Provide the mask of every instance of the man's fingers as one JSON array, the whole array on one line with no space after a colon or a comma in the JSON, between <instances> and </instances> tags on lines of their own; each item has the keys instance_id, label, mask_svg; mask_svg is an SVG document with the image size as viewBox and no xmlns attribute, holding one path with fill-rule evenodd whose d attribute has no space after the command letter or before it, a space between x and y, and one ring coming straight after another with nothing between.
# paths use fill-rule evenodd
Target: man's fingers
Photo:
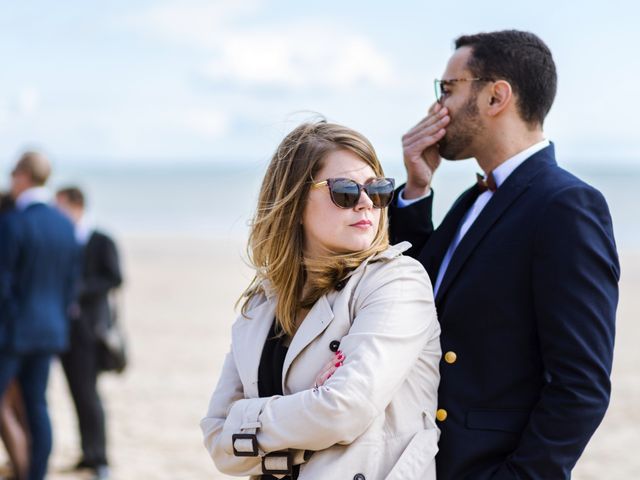
<instances>
[{"instance_id":1,"label":"man's fingers","mask_svg":"<svg viewBox=\"0 0 640 480\"><path fill-rule=\"evenodd\" d=\"M438 142L444 135L447 131L443 128L435 130L431 133L422 136L416 137L409 143L403 143L403 148L408 151L415 152L422 152L422 151Z\"/></svg>"},{"instance_id":2,"label":"man's fingers","mask_svg":"<svg viewBox=\"0 0 640 480\"><path fill-rule=\"evenodd\" d=\"M443 132L448 124L448 121L444 120L442 121L430 126L419 132L411 136L403 137L403 148L408 149L417 142L425 138L438 135L442 130Z\"/></svg>"},{"instance_id":3,"label":"man's fingers","mask_svg":"<svg viewBox=\"0 0 640 480\"><path fill-rule=\"evenodd\" d=\"M414 126L413 130L434 122L447 115L448 115L448 108L442 107L435 111L431 112Z\"/></svg>"},{"instance_id":4,"label":"man's fingers","mask_svg":"<svg viewBox=\"0 0 640 480\"><path fill-rule=\"evenodd\" d=\"M431 135L443 128L450 122L450 118L447 114L441 117L437 116L429 117L423 123L419 124L402 137L403 145L414 142L417 137L428 135Z\"/></svg>"},{"instance_id":5,"label":"man's fingers","mask_svg":"<svg viewBox=\"0 0 640 480\"><path fill-rule=\"evenodd\" d=\"M436 125L442 125L446 124L451 120L447 112L443 109L437 114L427 117L409 132L412 135L417 134Z\"/></svg>"}]
</instances>

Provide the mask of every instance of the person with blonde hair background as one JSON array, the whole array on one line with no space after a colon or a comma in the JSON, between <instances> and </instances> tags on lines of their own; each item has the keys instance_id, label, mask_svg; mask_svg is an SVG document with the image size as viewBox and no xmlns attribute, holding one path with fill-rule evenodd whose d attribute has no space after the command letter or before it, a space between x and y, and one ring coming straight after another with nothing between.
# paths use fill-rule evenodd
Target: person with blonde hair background
<instances>
[{"instance_id":1,"label":"person with blonde hair background","mask_svg":"<svg viewBox=\"0 0 640 480\"><path fill-rule=\"evenodd\" d=\"M247 249L256 274L242 299L242 312L232 327L232 342L205 418L201 422L205 445L220 472L262 480L274 478L309 479L342 478L365 479L434 479L438 434L434 419L439 378L438 365L440 359L439 330L429 278L419 262L402 255L409 243L389 247L386 208L393 198L394 180L385 177L372 145L361 134L342 126L321 121L301 125L288 134L276 150L264 177Z\"/></svg>"},{"instance_id":2,"label":"person with blonde hair background","mask_svg":"<svg viewBox=\"0 0 640 480\"><path fill-rule=\"evenodd\" d=\"M0 221L0 398L13 380L17 381L24 401L30 436L29 466L27 476L28 480L41 480L46 476L48 459L52 448L52 434L46 399L46 391L51 360L55 354L67 349L69 324L67 313L72 302L79 263L79 251L76 245L72 224L63 214L49 204L50 194L45 185L51 172L51 167L47 158L39 152L26 152L20 158L12 172L11 191L16 207L3 215Z\"/></svg>"}]
</instances>

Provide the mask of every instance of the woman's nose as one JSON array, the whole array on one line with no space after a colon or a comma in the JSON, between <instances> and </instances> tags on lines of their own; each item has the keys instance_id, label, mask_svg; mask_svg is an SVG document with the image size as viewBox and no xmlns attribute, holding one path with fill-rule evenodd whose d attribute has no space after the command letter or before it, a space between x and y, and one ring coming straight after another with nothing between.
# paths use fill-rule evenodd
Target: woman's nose
<instances>
[{"instance_id":1,"label":"woman's nose","mask_svg":"<svg viewBox=\"0 0 640 480\"><path fill-rule=\"evenodd\" d=\"M355 207L356 210L370 209L373 208L373 203L370 198L363 189L360 194L359 200Z\"/></svg>"}]
</instances>

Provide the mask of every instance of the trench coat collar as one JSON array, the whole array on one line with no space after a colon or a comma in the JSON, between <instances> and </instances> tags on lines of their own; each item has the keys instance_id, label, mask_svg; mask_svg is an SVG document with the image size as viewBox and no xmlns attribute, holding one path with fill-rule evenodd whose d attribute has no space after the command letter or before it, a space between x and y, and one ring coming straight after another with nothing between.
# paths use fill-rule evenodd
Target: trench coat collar
<instances>
[{"instance_id":1,"label":"trench coat collar","mask_svg":"<svg viewBox=\"0 0 640 480\"><path fill-rule=\"evenodd\" d=\"M282 377L283 385L283 392L285 392L287 375L289 369L294 361L306 347L326 329L332 321L334 317L334 313L328 296L335 295L335 292L330 292L320 297L310 310L293 338L284 361ZM373 255L364 260L360 265L346 276L344 280L360 275L368 263L395 258L411 247L410 242L403 242L396 245L391 246L382 252Z\"/></svg>"},{"instance_id":2,"label":"trench coat collar","mask_svg":"<svg viewBox=\"0 0 640 480\"><path fill-rule=\"evenodd\" d=\"M248 398L258 398L258 368L266 339L275 316L277 298L269 280L263 280L260 286L265 296L264 301L247 312L247 320L239 324L246 332L237 331L234 347L236 354L236 361L237 367L244 384L248 388L244 391ZM284 363L282 377L284 390L288 371L295 360L305 348L327 328L334 318L334 314L329 297L337 293L330 292L319 298L310 310L291 341ZM391 259L399 256L412 245L408 242L402 242L366 259L344 279L360 275L369 263Z\"/></svg>"}]
</instances>

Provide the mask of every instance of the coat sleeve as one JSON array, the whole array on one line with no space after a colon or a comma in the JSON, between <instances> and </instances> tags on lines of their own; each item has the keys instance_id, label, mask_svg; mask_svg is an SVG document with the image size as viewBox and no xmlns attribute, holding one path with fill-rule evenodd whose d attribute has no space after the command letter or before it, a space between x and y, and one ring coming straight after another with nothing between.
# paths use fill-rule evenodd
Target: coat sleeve
<instances>
[{"instance_id":1,"label":"coat sleeve","mask_svg":"<svg viewBox=\"0 0 640 480\"><path fill-rule=\"evenodd\" d=\"M349 444L365 432L374 419L385 409L425 348L429 350L436 386L438 376L438 362L440 357L439 332L431 288L427 274L418 262L407 257L400 257L395 261L391 261L385 266L366 274L360 284L365 284L356 300L356 313L351 329L341 341L341 349L346 357L344 363L322 387L298 392L292 395L240 400L233 405L225 422L220 440L226 450L231 449L231 435L239 431L249 412L259 411L257 436L259 447L267 453L288 448L319 451L336 444Z\"/></svg>"},{"instance_id":2,"label":"coat sleeve","mask_svg":"<svg viewBox=\"0 0 640 480\"><path fill-rule=\"evenodd\" d=\"M79 296L81 300L86 300L93 297L101 295L105 295L112 289L118 287L122 284L122 276L118 251L114 241L108 237L102 234L101 239L102 240L99 252L100 271L82 279L79 290Z\"/></svg>"},{"instance_id":3,"label":"coat sleeve","mask_svg":"<svg viewBox=\"0 0 640 480\"><path fill-rule=\"evenodd\" d=\"M558 192L547 207L536 239L532 268L535 311L546 380L538 403L531 415L518 447L494 475L493 479L547 478L568 479L572 469L605 414L610 396L610 376L613 353L616 309L618 297L619 266L608 207L602 195L591 187L579 186Z\"/></svg>"},{"instance_id":4,"label":"coat sleeve","mask_svg":"<svg viewBox=\"0 0 640 480\"><path fill-rule=\"evenodd\" d=\"M204 437L204 443L216 466L223 473L240 476L257 475L262 474L260 457L238 457L234 456L230 440L227 445L223 445L221 433L224 426L229 408L236 402L244 397L243 388L233 356L233 349L226 356L218 383L211 398L206 416L201 420L200 424Z\"/></svg>"},{"instance_id":5,"label":"coat sleeve","mask_svg":"<svg viewBox=\"0 0 640 480\"><path fill-rule=\"evenodd\" d=\"M432 209L434 193L432 189L430 196L404 207L398 207L397 200L399 193L406 187L403 185L396 190L394 199L388 210L389 216L389 232L391 244L396 244L405 241L411 242L412 247L404 253L414 258L417 258L430 237L434 230L432 219Z\"/></svg>"}]
</instances>

